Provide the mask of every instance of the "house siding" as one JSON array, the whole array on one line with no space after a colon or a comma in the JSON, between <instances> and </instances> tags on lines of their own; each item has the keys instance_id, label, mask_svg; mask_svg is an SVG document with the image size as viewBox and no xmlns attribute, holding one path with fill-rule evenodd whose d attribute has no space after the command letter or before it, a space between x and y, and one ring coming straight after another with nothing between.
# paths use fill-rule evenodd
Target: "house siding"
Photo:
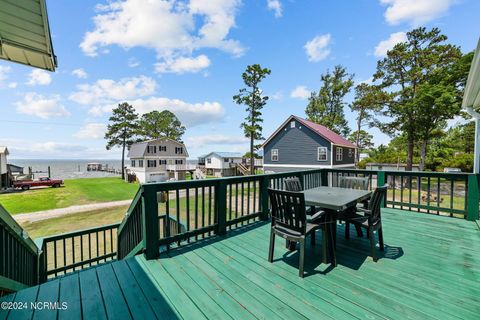
<instances>
[{"instance_id":1,"label":"house siding","mask_svg":"<svg viewBox=\"0 0 480 320\"><path fill-rule=\"evenodd\" d=\"M295 126L293 129L289 121L264 147L264 166L268 167L269 164L280 165L310 165L314 166L331 164L331 143L308 128L300 124L299 122L295 121ZM317 161L317 147L327 147L327 161ZM278 149L278 161L271 161L271 149Z\"/></svg>"},{"instance_id":2,"label":"house siding","mask_svg":"<svg viewBox=\"0 0 480 320\"><path fill-rule=\"evenodd\" d=\"M341 146L334 145L333 156L333 165L343 165L350 164L354 167L355 159L355 149ZM343 150L343 158L341 161L337 161L336 158L336 154L337 148L342 148ZM352 150L350 156L349 150Z\"/></svg>"}]
</instances>

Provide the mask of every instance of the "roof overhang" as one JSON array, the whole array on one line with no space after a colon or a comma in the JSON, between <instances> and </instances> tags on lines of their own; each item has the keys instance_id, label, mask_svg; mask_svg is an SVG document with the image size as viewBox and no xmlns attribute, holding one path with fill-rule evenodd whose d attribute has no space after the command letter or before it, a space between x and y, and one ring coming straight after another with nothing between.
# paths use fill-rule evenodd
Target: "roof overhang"
<instances>
[{"instance_id":1,"label":"roof overhang","mask_svg":"<svg viewBox=\"0 0 480 320\"><path fill-rule=\"evenodd\" d=\"M475 118L479 119L480 115L479 110L480 112L480 40L479 41L475 53L471 66L465 90L463 99L462 106L467 112Z\"/></svg>"},{"instance_id":2,"label":"roof overhang","mask_svg":"<svg viewBox=\"0 0 480 320\"><path fill-rule=\"evenodd\" d=\"M0 59L11 61L39 68L50 71L54 71L57 66L57 61L53 49L45 0L25 0L21 1L7 0L0 0Z\"/></svg>"}]
</instances>

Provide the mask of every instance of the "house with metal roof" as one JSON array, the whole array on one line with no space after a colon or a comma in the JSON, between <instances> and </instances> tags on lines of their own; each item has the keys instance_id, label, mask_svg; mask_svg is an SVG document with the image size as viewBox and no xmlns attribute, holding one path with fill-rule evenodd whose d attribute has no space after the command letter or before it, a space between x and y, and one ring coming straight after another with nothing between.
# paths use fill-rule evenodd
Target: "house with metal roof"
<instances>
[{"instance_id":1,"label":"house with metal roof","mask_svg":"<svg viewBox=\"0 0 480 320\"><path fill-rule=\"evenodd\" d=\"M324 126L302 118L292 115L286 120L279 127L262 145L264 153L264 171L280 172L293 171L318 168L354 168L355 164L355 154L357 150L357 146L345 138L341 136Z\"/></svg>"},{"instance_id":2,"label":"house with metal roof","mask_svg":"<svg viewBox=\"0 0 480 320\"><path fill-rule=\"evenodd\" d=\"M127 168L128 171L135 174L140 183L155 182L161 182L169 179L184 180L186 171L195 170L195 166L190 166L187 162L188 152L186 147L183 143L167 138L162 138L136 143L131 145L127 156L130 160L130 164Z\"/></svg>"},{"instance_id":3,"label":"house with metal roof","mask_svg":"<svg viewBox=\"0 0 480 320\"><path fill-rule=\"evenodd\" d=\"M232 176L236 175L238 165L241 165L243 157L241 153L235 152L211 152L198 158L198 163L199 167L204 168L207 175L213 175L219 177L228 176Z\"/></svg>"}]
</instances>

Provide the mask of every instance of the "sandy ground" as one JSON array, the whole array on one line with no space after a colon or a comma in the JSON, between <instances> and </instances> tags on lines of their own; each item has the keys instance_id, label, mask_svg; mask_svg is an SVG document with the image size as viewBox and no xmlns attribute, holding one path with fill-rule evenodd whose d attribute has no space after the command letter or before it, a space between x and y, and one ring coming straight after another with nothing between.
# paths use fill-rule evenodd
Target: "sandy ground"
<instances>
[{"instance_id":1,"label":"sandy ground","mask_svg":"<svg viewBox=\"0 0 480 320\"><path fill-rule=\"evenodd\" d=\"M20 223L27 222L33 222L62 216L72 214L84 212L121 206L129 205L133 200L121 200L123 201L118 201L99 203L90 204L84 205L79 205L62 208L34 212L17 214L12 216L16 221Z\"/></svg>"}]
</instances>

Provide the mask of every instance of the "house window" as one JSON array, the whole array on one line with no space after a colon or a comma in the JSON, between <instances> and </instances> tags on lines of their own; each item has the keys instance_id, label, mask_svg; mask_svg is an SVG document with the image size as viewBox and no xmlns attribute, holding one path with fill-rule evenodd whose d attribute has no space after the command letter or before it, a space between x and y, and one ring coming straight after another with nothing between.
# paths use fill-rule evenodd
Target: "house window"
<instances>
[{"instance_id":1,"label":"house window","mask_svg":"<svg viewBox=\"0 0 480 320\"><path fill-rule=\"evenodd\" d=\"M163 152L161 151L166 152L167 150L167 146L159 146L159 152Z\"/></svg>"},{"instance_id":2,"label":"house window","mask_svg":"<svg viewBox=\"0 0 480 320\"><path fill-rule=\"evenodd\" d=\"M147 153L156 153L156 146L147 146Z\"/></svg>"},{"instance_id":3,"label":"house window","mask_svg":"<svg viewBox=\"0 0 480 320\"><path fill-rule=\"evenodd\" d=\"M229 158L224 158L224 162L227 163L229 162Z\"/></svg>"},{"instance_id":4,"label":"house window","mask_svg":"<svg viewBox=\"0 0 480 320\"><path fill-rule=\"evenodd\" d=\"M293 128L295 128L295 121L291 121L290 123L290 127Z\"/></svg>"},{"instance_id":5,"label":"house window","mask_svg":"<svg viewBox=\"0 0 480 320\"><path fill-rule=\"evenodd\" d=\"M166 165L167 164L167 160L165 159L159 159L159 165Z\"/></svg>"},{"instance_id":6,"label":"house window","mask_svg":"<svg viewBox=\"0 0 480 320\"><path fill-rule=\"evenodd\" d=\"M135 160L131 160L131 167L135 167Z\"/></svg>"},{"instance_id":7,"label":"house window","mask_svg":"<svg viewBox=\"0 0 480 320\"><path fill-rule=\"evenodd\" d=\"M141 168L143 168L144 165L143 160L139 160L138 166Z\"/></svg>"},{"instance_id":8,"label":"house window","mask_svg":"<svg viewBox=\"0 0 480 320\"><path fill-rule=\"evenodd\" d=\"M278 161L278 149L272 149L271 152L271 161Z\"/></svg>"},{"instance_id":9,"label":"house window","mask_svg":"<svg viewBox=\"0 0 480 320\"><path fill-rule=\"evenodd\" d=\"M183 164L183 159L176 159L175 162L176 165L180 165Z\"/></svg>"},{"instance_id":10,"label":"house window","mask_svg":"<svg viewBox=\"0 0 480 320\"><path fill-rule=\"evenodd\" d=\"M183 147L175 147L175 154L183 154Z\"/></svg>"},{"instance_id":11,"label":"house window","mask_svg":"<svg viewBox=\"0 0 480 320\"><path fill-rule=\"evenodd\" d=\"M327 147L318 147L317 150L317 161L327 161Z\"/></svg>"},{"instance_id":12,"label":"house window","mask_svg":"<svg viewBox=\"0 0 480 320\"><path fill-rule=\"evenodd\" d=\"M207 163L210 164L211 164L211 158L207 158Z\"/></svg>"},{"instance_id":13,"label":"house window","mask_svg":"<svg viewBox=\"0 0 480 320\"><path fill-rule=\"evenodd\" d=\"M156 167L156 160L147 160L147 167Z\"/></svg>"},{"instance_id":14,"label":"house window","mask_svg":"<svg viewBox=\"0 0 480 320\"><path fill-rule=\"evenodd\" d=\"M337 147L336 150L336 161L342 161L343 159L343 148L341 147Z\"/></svg>"}]
</instances>

